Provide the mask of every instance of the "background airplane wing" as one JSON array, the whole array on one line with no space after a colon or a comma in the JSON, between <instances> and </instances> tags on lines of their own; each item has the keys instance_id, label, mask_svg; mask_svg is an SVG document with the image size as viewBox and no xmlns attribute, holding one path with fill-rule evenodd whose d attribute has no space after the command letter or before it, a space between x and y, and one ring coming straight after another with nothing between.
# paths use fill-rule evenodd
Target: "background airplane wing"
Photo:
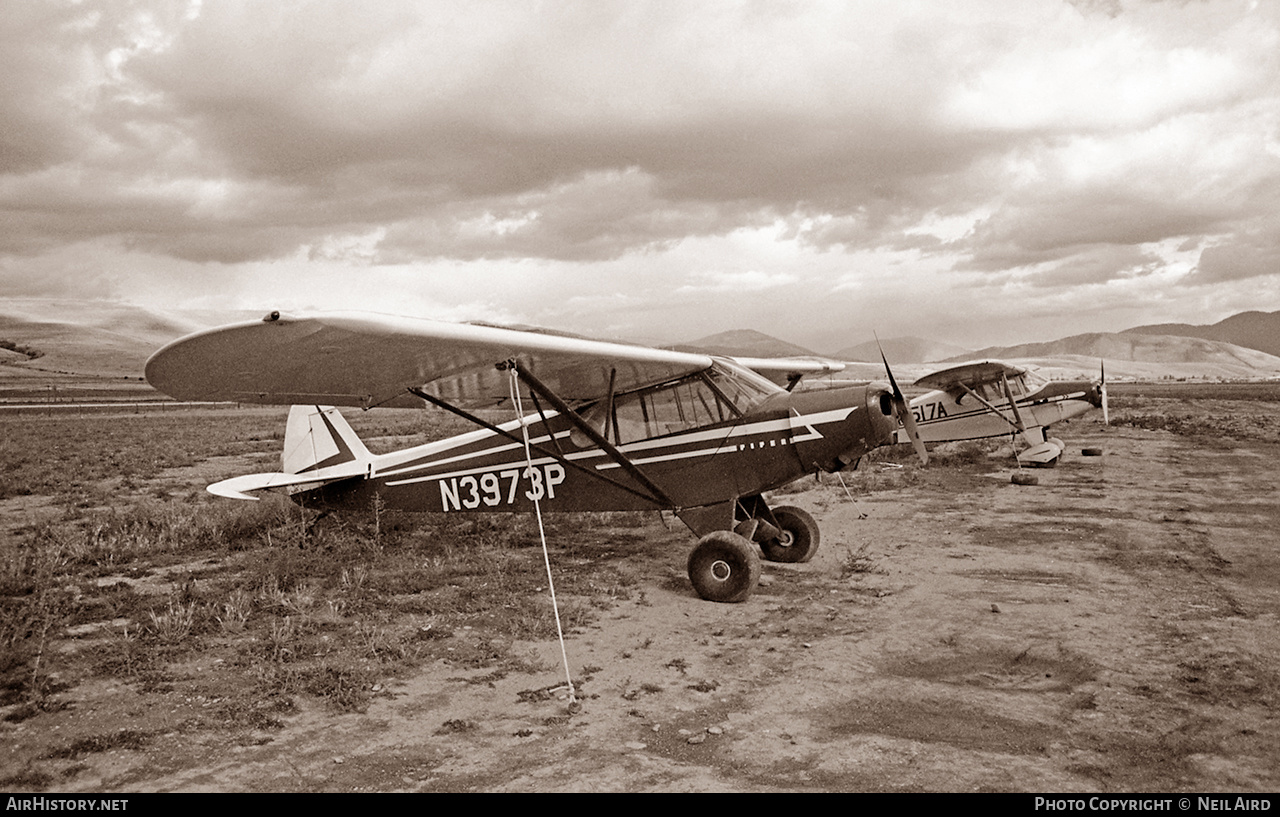
<instances>
[{"instance_id":1,"label":"background airplane wing","mask_svg":"<svg viewBox=\"0 0 1280 817\"><path fill-rule=\"evenodd\" d=\"M785 387L804 376L819 376L839 372L845 370L845 364L839 362L814 358L752 358L734 357L737 363L758 373L778 385Z\"/></svg>"},{"instance_id":2,"label":"background airplane wing","mask_svg":"<svg viewBox=\"0 0 1280 817\"><path fill-rule=\"evenodd\" d=\"M968 363L931 373L915 381L913 385L933 390L949 391L962 383L972 388L981 384L1001 381L1002 374L1011 378L1027 371L1023 368L999 361L983 361L974 363Z\"/></svg>"},{"instance_id":3,"label":"background airplane wing","mask_svg":"<svg viewBox=\"0 0 1280 817\"><path fill-rule=\"evenodd\" d=\"M598 399L608 393L611 379L617 392L670 380L712 365L708 356L529 331L369 314L346 313L294 318L273 313L261 321L233 325L190 335L164 346L147 361L146 378L157 389L181 400L212 400L274 404L313 404L355 406L422 406L422 402L405 391L416 386L457 406L478 408L500 405L509 398L509 374L495 365L516 358L568 403Z\"/></svg>"}]
</instances>

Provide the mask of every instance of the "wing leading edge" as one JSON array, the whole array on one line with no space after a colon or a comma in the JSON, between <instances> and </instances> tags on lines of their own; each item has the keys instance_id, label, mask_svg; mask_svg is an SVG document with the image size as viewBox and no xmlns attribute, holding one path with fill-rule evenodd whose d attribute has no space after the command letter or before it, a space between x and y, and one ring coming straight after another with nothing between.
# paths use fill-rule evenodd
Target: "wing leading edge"
<instances>
[{"instance_id":1,"label":"wing leading edge","mask_svg":"<svg viewBox=\"0 0 1280 817\"><path fill-rule=\"evenodd\" d=\"M674 379L712 366L708 356L513 329L360 313L339 313L296 318L273 313L261 321L231 325L190 335L162 347L146 363L146 379L157 389L181 400L218 400L282 405L313 404L367 407L423 405L406 390L417 387L463 408L498 406L509 398L509 375L496 365L516 358L569 404L598 399L613 389L620 392Z\"/></svg>"},{"instance_id":2,"label":"wing leading edge","mask_svg":"<svg viewBox=\"0 0 1280 817\"><path fill-rule=\"evenodd\" d=\"M846 368L844 363L819 358L803 357L779 358L757 358L735 357L736 362L758 373L781 387L792 387L805 376L822 376L841 372Z\"/></svg>"}]
</instances>

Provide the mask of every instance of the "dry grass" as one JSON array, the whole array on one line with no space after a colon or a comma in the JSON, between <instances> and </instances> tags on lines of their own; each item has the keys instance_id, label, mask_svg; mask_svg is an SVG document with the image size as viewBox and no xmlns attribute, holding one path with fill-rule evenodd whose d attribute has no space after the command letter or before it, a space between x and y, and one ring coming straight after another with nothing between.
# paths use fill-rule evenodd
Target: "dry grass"
<instances>
[{"instance_id":1,"label":"dry grass","mask_svg":"<svg viewBox=\"0 0 1280 817\"><path fill-rule=\"evenodd\" d=\"M1228 440L1253 440L1280 442L1280 420L1274 410L1274 404L1280 401L1280 383L1233 383L1193 384L1172 382L1168 383L1109 386L1111 421L1113 425L1165 431L1179 435Z\"/></svg>"},{"instance_id":2,"label":"dry grass","mask_svg":"<svg viewBox=\"0 0 1280 817\"><path fill-rule=\"evenodd\" d=\"M56 498L50 513L0 538L0 716L15 722L58 711L86 681L112 679L143 695L211 702L179 728L270 731L305 698L345 711L360 711L387 681L430 660L495 673L527 664L515 642L553 637L545 570L533 520L521 515L409 516L372 508L367 513L319 518L279 498L243 504L210 497L188 479L179 489L165 471L215 455L275 457L284 423L283 411L253 409L134 417L0 418L4 442L0 497L33 494ZM562 617L568 630L583 627L620 600L640 598L655 569L680 576L690 537L678 523L667 529L654 514L611 513L547 518ZM920 469L908 445L874 452L854 471L797 484L793 491L816 490L815 500L910 488L942 478L938 463L957 469L985 469L997 446L983 443L935 448L933 471ZM1194 395L1131 396L1112 389L1113 422L1178 430L1177 417L1198 417L1205 434L1228 433L1237 421L1251 434L1266 433L1275 404L1254 397L1208 412ZM459 422L432 426L434 415L419 412L355 415L352 423L377 451L458 432ZM66 758L99 746L128 746L148 738L145 726L129 733L92 726L96 731L64 738ZM866 547L848 550L841 566L844 580L879 573ZM58 781L33 767L7 783L29 789L50 788Z\"/></svg>"},{"instance_id":3,"label":"dry grass","mask_svg":"<svg viewBox=\"0 0 1280 817\"><path fill-rule=\"evenodd\" d=\"M0 547L0 706L11 721L57 707L57 696L81 681L107 674L146 689L169 686L172 668L204 656L217 656L222 688L244 711L259 711L254 701L316 696L343 710L360 709L378 684L424 660L446 660L470 667L497 667L522 660L503 646L515 639L540 639L555 634L536 529L527 516L411 517L375 508L364 514L319 517L279 498L244 504L215 499L192 485L179 495L154 489L164 471L208 455L245 454L275 448L284 423L280 412L255 409L182 414L4 419L5 474L0 493L54 495L62 506L53 518L21 528ZM586 626L599 611L630 595L634 572L614 564L642 554L651 534L635 532L657 522L634 514L598 514L547 523L563 579L561 616L567 628ZM437 425L426 412L392 412L381 416L357 415L352 422L374 449L403 446L462 430L451 419ZM71 628L100 628L107 640L100 654L54 649ZM466 626L498 637L462 643L454 634ZM599 542L615 542L601 560Z\"/></svg>"}]
</instances>

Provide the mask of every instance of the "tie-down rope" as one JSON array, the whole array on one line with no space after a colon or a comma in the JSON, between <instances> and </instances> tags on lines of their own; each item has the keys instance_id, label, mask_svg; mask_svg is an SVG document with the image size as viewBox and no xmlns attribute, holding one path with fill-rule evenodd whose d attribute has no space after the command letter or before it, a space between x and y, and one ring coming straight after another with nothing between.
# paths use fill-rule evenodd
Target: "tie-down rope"
<instances>
[{"instance_id":1,"label":"tie-down rope","mask_svg":"<svg viewBox=\"0 0 1280 817\"><path fill-rule=\"evenodd\" d=\"M576 710L578 704L573 683L571 677L563 633L554 586L546 538L540 508L539 491L531 491L538 526L557 632L568 689L570 712ZM524 414L518 381L517 366L510 366L510 392L521 426L529 478L533 479L533 463L527 422L524 421Z\"/></svg>"}]
</instances>

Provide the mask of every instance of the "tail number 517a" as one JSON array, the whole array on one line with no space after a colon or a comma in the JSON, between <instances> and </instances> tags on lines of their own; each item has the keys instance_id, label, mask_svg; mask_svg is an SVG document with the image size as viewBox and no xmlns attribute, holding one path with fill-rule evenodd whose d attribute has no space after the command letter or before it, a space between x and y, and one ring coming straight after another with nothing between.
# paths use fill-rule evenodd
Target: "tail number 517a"
<instances>
[{"instance_id":1,"label":"tail number 517a","mask_svg":"<svg viewBox=\"0 0 1280 817\"><path fill-rule=\"evenodd\" d=\"M559 463L549 463L542 467L515 469L452 478L439 481L442 511L459 510L475 510L483 505L490 508L514 504L521 485L526 486L523 495L526 500L555 499L555 487L565 481L565 469Z\"/></svg>"}]
</instances>

